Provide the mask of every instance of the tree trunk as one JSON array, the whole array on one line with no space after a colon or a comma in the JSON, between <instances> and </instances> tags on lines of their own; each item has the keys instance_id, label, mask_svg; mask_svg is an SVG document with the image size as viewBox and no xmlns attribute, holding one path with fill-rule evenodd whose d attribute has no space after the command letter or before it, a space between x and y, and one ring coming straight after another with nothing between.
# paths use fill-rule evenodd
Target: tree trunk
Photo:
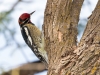
<instances>
[{"instance_id":1,"label":"tree trunk","mask_svg":"<svg viewBox=\"0 0 100 75\"><path fill-rule=\"evenodd\" d=\"M49 62L48 71L48 75L100 75L100 36L99 38L100 34L99 30L100 28L100 8L99 10L100 4L100 0L98 0L98 1L97 5L92 14L89 18L87 25L87 26L79 44L77 46L77 41L76 43L77 37L77 26L79 21L79 17L81 8L84 1L85 0L48 0L47 3L45 13L43 29L44 30L45 42L46 46L45 48L48 54Z\"/></svg>"}]
</instances>

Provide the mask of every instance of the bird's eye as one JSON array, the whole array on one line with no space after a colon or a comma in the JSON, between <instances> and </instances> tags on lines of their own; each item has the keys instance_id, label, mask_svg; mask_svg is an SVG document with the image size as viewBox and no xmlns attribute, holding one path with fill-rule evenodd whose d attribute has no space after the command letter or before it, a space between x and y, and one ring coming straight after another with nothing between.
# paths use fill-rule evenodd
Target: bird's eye
<instances>
[{"instance_id":1,"label":"bird's eye","mask_svg":"<svg viewBox=\"0 0 100 75\"><path fill-rule=\"evenodd\" d=\"M23 21L20 17L19 20L21 23Z\"/></svg>"},{"instance_id":2,"label":"bird's eye","mask_svg":"<svg viewBox=\"0 0 100 75\"><path fill-rule=\"evenodd\" d=\"M30 18L27 18L23 19L19 18L19 23L21 26L24 25L24 24L29 22Z\"/></svg>"}]
</instances>

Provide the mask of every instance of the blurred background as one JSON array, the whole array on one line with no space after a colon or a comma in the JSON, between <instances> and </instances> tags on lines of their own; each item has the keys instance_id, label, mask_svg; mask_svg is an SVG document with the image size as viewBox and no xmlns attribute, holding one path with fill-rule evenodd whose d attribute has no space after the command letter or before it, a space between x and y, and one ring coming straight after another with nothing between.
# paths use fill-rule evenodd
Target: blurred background
<instances>
[{"instance_id":1,"label":"blurred background","mask_svg":"<svg viewBox=\"0 0 100 75\"><path fill-rule=\"evenodd\" d=\"M32 16L31 18L33 23L40 29L42 29L43 20L44 16L44 13L46 5L47 0L0 0L0 74L2 75L3 72L6 72L21 65L26 63L30 63L38 60L38 58L33 54L31 50L25 43L21 35L20 29L19 27L18 20L19 16L23 13L30 13L35 10L36 11ZM78 33L79 31L77 38L78 36L78 42L79 42L85 28L86 24L88 20L88 19L86 18L90 16L92 12L95 7L98 0L85 0L84 4L83 4L81 12L80 19L78 26ZM37 73L34 75L46 75L47 73L47 71L43 71L43 72Z\"/></svg>"}]
</instances>

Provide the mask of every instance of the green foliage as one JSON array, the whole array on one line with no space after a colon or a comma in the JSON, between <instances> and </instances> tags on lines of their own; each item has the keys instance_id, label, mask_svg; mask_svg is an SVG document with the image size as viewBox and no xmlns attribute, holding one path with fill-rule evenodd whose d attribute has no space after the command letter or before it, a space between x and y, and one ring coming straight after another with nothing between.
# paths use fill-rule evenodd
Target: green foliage
<instances>
[{"instance_id":1,"label":"green foliage","mask_svg":"<svg viewBox=\"0 0 100 75\"><path fill-rule=\"evenodd\" d=\"M8 17L10 12L1 12L0 15L0 32L3 32L6 28L7 30L6 24L9 25L9 23L11 19L12 18Z\"/></svg>"}]
</instances>

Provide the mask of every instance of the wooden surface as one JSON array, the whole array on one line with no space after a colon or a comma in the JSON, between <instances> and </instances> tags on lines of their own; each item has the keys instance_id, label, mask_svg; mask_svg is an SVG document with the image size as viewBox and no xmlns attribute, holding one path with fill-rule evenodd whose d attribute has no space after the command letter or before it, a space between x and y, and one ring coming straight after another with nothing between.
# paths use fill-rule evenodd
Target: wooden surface
<instances>
[{"instance_id":1,"label":"wooden surface","mask_svg":"<svg viewBox=\"0 0 100 75\"><path fill-rule=\"evenodd\" d=\"M49 75L99 75L100 73L100 48L100 27L100 0L99 0L97 5L92 14L89 18L87 24L85 31L82 37L80 43L79 41L78 46L76 41L77 39L77 26L79 21L79 17L82 5L84 0L48 0L47 3L45 13L43 28L44 32L45 40L46 45L45 50L47 50L48 54L49 61L48 74Z\"/></svg>"}]
</instances>

